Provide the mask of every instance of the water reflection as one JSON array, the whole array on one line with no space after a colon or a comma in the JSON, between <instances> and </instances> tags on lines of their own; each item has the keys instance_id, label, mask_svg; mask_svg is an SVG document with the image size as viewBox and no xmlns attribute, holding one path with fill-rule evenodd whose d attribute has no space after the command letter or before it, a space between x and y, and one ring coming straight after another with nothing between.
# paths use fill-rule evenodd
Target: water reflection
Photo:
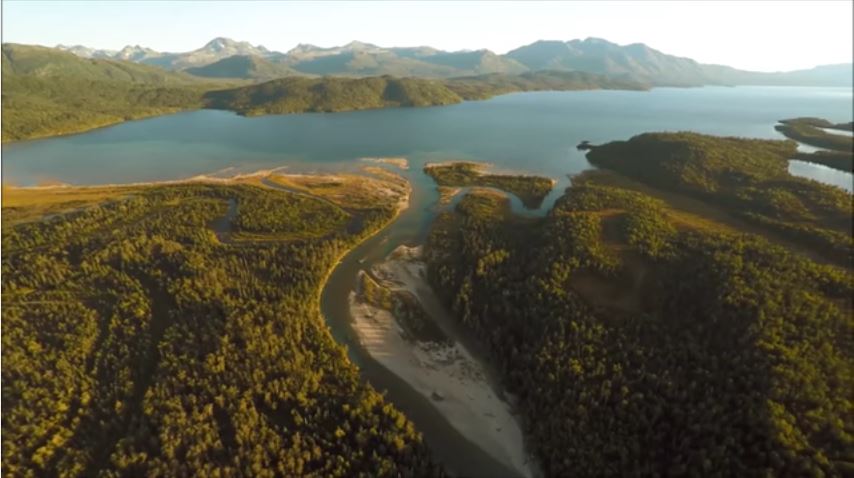
<instances>
[{"instance_id":1,"label":"water reflection","mask_svg":"<svg viewBox=\"0 0 854 478\"><path fill-rule=\"evenodd\" d=\"M793 175L810 179L826 184L839 187L849 192L854 192L854 175L849 172L845 172L822 165L798 160L790 160L788 169L789 173Z\"/></svg>"}]
</instances>

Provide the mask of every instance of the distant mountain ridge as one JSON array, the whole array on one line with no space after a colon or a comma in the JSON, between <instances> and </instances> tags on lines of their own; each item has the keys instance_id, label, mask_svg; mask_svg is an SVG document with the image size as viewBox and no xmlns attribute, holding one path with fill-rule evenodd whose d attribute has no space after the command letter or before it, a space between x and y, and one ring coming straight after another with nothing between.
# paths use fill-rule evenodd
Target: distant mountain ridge
<instances>
[{"instance_id":1,"label":"distant mountain ridge","mask_svg":"<svg viewBox=\"0 0 854 478\"><path fill-rule=\"evenodd\" d=\"M245 115L348 111L374 108L436 106L486 98L505 93L525 91L606 89L646 89L649 85L583 72L528 72L516 75L498 73L449 79L398 78L387 75L360 78L331 76L312 78L296 75L285 65L250 55L234 55L205 66L189 68L183 71L170 71L156 66L115 59L82 58L68 51L32 45L4 44L2 48L2 106L3 112L2 141L12 141L79 132L132 119L199 108L229 109ZM269 80L253 84L230 79L241 74ZM132 58L136 53L151 54L134 47L125 50ZM214 80L199 75L218 78Z\"/></svg>"},{"instance_id":2,"label":"distant mountain ridge","mask_svg":"<svg viewBox=\"0 0 854 478\"><path fill-rule=\"evenodd\" d=\"M285 65L272 62L262 57L250 55L234 55L203 66L186 68L185 72L196 76L211 78L239 78L261 80L268 80L290 76L298 76L302 74Z\"/></svg>"},{"instance_id":3,"label":"distant mountain ridge","mask_svg":"<svg viewBox=\"0 0 854 478\"><path fill-rule=\"evenodd\" d=\"M405 77L444 78L490 74L494 73L517 74L529 71L579 71L628 79L656 86L759 85L852 86L852 64L826 65L804 70L772 73L747 71L721 65L701 64L692 59L667 54L641 43L620 45L598 38L565 41L541 40L500 55L488 50L443 51L428 46L414 47L384 47L357 41L340 46L327 48L308 44L300 44L285 53L268 50L262 46L218 37L196 50L180 53L165 53L138 46L128 46L119 51L98 50L78 45L56 47L85 58L117 59L159 66L171 70L183 70L198 76L222 77L225 73L236 75L231 78L266 80L279 73L291 75L327 75L356 77L386 75ZM217 66L210 66L234 56L249 57L253 59L236 59Z\"/></svg>"},{"instance_id":4,"label":"distant mountain ridge","mask_svg":"<svg viewBox=\"0 0 854 478\"><path fill-rule=\"evenodd\" d=\"M532 70L548 69L563 70L576 70L615 76L628 75L638 79L659 85L676 86L690 86L707 83L707 79L701 65L693 60L665 54L640 43L622 46L597 38L590 38L583 40L574 40L566 42L554 41L539 41L508 52L506 56L514 59Z\"/></svg>"},{"instance_id":5,"label":"distant mountain ridge","mask_svg":"<svg viewBox=\"0 0 854 478\"><path fill-rule=\"evenodd\" d=\"M132 119L203 107L202 94L211 89L226 87L233 84L196 77L182 72L168 71L154 66L113 59L83 58L68 51L30 45L2 44L2 141L8 141L44 137L83 131Z\"/></svg>"}]
</instances>

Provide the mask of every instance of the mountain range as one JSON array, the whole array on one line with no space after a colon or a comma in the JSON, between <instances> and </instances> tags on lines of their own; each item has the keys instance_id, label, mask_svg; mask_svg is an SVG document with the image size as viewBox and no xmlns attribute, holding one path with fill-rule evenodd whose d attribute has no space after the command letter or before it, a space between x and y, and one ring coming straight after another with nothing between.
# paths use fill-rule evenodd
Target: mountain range
<instances>
[{"instance_id":1,"label":"mountain range","mask_svg":"<svg viewBox=\"0 0 854 478\"><path fill-rule=\"evenodd\" d=\"M488 98L512 92L604 89L645 90L649 85L631 80L577 71L538 71L515 74L496 73L447 79L382 76L360 77L325 76L311 77L297 72L286 65L269 61L256 55L232 55L211 64L174 71L153 65L112 58L82 58L68 51L38 46L6 43L2 45L2 101L3 111L2 140L10 141L78 132L131 119L179 111L203 108L227 109L246 115L347 111L373 108L434 106ZM267 80L252 82L232 79L239 70ZM138 49L139 55L126 48L126 58L136 58L147 53ZM312 58L323 58L333 56L317 53Z\"/></svg>"},{"instance_id":2,"label":"mountain range","mask_svg":"<svg viewBox=\"0 0 854 478\"><path fill-rule=\"evenodd\" d=\"M122 60L152 65L205 77L265 80L286 76L347 76L358 77L384 75L403 77L447 78L497 73L516 74L532 71L578 71L606 75L661 86L739 85L751 84L822 86L852 86L852 64L824 65L812 69L772 73L747 71L721 65L702 64L691 59L667 54L640 43L620 45L599 38L565 41L539 41L520 47L502 55L486 50L444 51L429 47L386 47L355 41L342 46L326 48L303 43L285 53L268 50L262 46L218 37L196 50L180 53L159 52L139 46L128 46L119 51L99 50L79 45L55 47L85 58Z\"/></svg>"}]
</instances>

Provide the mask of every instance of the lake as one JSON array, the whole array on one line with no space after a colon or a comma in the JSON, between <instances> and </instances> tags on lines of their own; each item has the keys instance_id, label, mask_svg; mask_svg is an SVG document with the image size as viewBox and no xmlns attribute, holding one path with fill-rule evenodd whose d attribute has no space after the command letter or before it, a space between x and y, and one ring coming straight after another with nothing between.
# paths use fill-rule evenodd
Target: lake
<instances>
[{"instance_id":1,"label":"lake","mask_svg":"<svg viewBox=\"0 0 854 478\"><path fill-rule=\"evenodd\" d=\"M226 175L285 166L294 171L354 170L368 163L356 160L361 157L405 156L412 168L404 173L414 186L410 208L392 225L348 254L332 273L321 297L321 310L336 340L347 346L350 357L359 366L361 374L413 420L440 461L456 472L473 476L508 476L508 471L451 427L429 401L381 366L361 348L351 329L347 297L355 284L357 271L371 266L400 244L421 242L436 211L437 194L431 180L420 171L425 162L458 159L488 161L498 169L543 174L560 180L537 214L546 211L569 183L569 177L591 167L576 145L584 139L596 144L651 131L695 131L710 134L782 139L773 127L779 119L801 116L822 117L834 122L851 122L852 89L845 88L740 87L709 87L688 89L660 88L648 92L608 91L518 93L445 107L392 109L330 114L308 114L244 118L229 112L205 110L130 122L78 135L3 145L3 182L27 186L50 180L81 184L121 183L183 178L212 173ZM841 186L851 185L851 174L793 161L790 172Z\"/></svg>"},{"instance_id":2,"label":"lake","mask_svg":"<svg viewBox=\"0 0 854 478\"><path fill-rule=\"evenodd\" d=\"M819 116L834 122L851 122L852 89L848 88L768 87L709 87L701 88L659 88L646 92L622 91L539 92L504 95L488 100L442 107L390 109L330 114L325 113L245 118L226 111L204 110L135 121L76 135L3 145L3 182L25 186L50 181L84 184L118 183L182 178L224 170L234 172L288 165L297 170L349 169L358 165L352 160L362 156L407 156L416 169L429 160L463 159L484 160L503 168L531 171L562 179L591 167L576 146L582 139L597 143L626 138L643 132L692 130L703 133L768 138L782 138L773 128L778 119L800 116Z\"/></svg>"}]
</instances>

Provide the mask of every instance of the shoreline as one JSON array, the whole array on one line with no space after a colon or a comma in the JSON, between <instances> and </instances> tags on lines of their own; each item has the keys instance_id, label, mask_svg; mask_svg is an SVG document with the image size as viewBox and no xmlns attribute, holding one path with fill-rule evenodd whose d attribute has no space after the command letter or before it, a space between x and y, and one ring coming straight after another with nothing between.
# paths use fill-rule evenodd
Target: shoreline
<instances>
[{"instance_id":1,"label":"shoreline","mask_svg":"<svg viewBox=\"0 0 854 478\"><path fill-rule=\"evenodd\" d=\"M402 374L389 367L387 362L378 359L372 351L361 345L370 357L389 373L404 383L417 395L423 397L446 423L481 452L521 476L532 476L524 449L521 428L507 405L499 399L502 394L481 380L473 384L461 385L462 389L473 391L469 398L470 405L453 402L454 394L449 394L443 406L437 406L429 391L413 385L412 375ZM394 178L376 178L385 183L397 185L391 189L399 193L390 197L394 212L387 222L342 250L332 260L330 266L319 280L313 299L324 323L325 333L361 374L360 366L349 357L348 345L336 338L330 318L325 315L322 306L322 298L331 278L346 257L377 236L390 228L411 205L414 188L411 182L401 174L381 168ZM224 177L216 177L209 175L199 175L185 179L104 185L80 185L58 184L35 186L7 186L16 189L61 194L65 191L127 188L130 194L134 188L188 184L230 185L235 184L254 184L260 187L272 187L262 183L264 179L272 176L286 167L279 167ZM502 435L510 434L514 437L509 440L494 437L489 427L499 422L498 428L507 428ZM352 312L349 321L354 338L360 341ZM481 412L493 415L489 418L470 419ZM329 175L299 173L292 176L300 177L315 176L319 177ZM364 383L379 393L383 393L369 382ZM509 462L505 459L508 454L515 456ZM463 349L462 353L472 360L467 351ZM399 409L397 404L390 400L389 404ZM283 187L271 186L275 189L288 190ZM209 174L228 171L224 169ZM299 193L316 196L309 192ZM469 425L461 427L461 422Z\"/></svg>"},{"instance_id":2,"label":"shoreline","mask_svg":"<svg viewBox=\"0 0 854 478\"><path fill-rule=\"evenodd\" d=\"M187 108L177 107L172 110L139 115L126 119L118 119L94 126L72 131L50 134L31 136L26 138L1 140L0 144L5 145L19 144L31 141L37 141L83 134L120 125L126 123L183 113L190 113L200 111L225 111L246 118L277 115L326 114L347 113L388 109L426 108L451 106L469 102L476 102L487 101L494 98L511 94L538 93L548 92L567 93L590 91L615 91L646 92L659 87L649 85L639 84L637 88L609 88L600 86L587 88L531 90L508 91L495 94L482 98L472 98L466 99L461 97L461 101L450 103L442 103L419 106L410 106L394 105L374 107L345 109L333 111L302 111L282 113L270 113L266 112L254 113L225 108L218 108L205 105ZM713 85L697 85L680 88L700 88ZM240 88L247 85L235 87Z\"/></svg>"},{"instance_id":3,"label":"shoreline","mask_svg":"<svg viewBox=\"0 0 854 478\"><path fill-rule=\"evenodd\" d=\"M380 233L385 230L395 222L403 212L409 208L412 191L412 187L409 181L406 179L407 193L396 205L395 213L384 225L355 243L351 247L344 250L341 254L334 258L334 265L327 270L320 283L315 298L317 307L322 317L321 302L322 294L327 285L330 277L344 258L360 246ZM331 328L327 323L325 328L332 339L338 342L331 333ZM328 322L325 317L323 322Z\"/></svg>"},{"instance_id":4,"label":"shoreline","mask_svg":"<svg viewBox=\"0 0 854 478\"><path fill-rule=\"evenodd\" d=\"M212 173L205 173L192 176L187 178L132 182L126 183L116 183L94 184L77 185L65 183L26 186L4 185L4 188L27 190L81 189L116 188L133 188L153 186L176 185L192 183L227 184L237 183L244 180L250 180L256 178L264 178L276 173L279 170L287 169L289 166L280 166L274 168L257 170L253 172L241 173L227 177L218 177L210 175L223 170L221 169ZM293 174L293 176L311 176L311 174ZM318 177L324 174L317 174Z\"/></svg>"},{"instance_id":5,"label":"shoreline","mask_svg":"<svg viewBox=\"0 0 854 478\"><path fill-rule=\"evenodd\" d=\"M191 183L212 184L235 184L243 181L257 179L265 179L274 175L292 178L317 177L339 177L349 174L377 178L374 174L362 175L354 171L347 171L343 173L337 173L328 171L283 173L278 172L289 169L293 165L283 165L274 167L245 172L223 177L216 176L217 173L224 172L236 168L236 166L230 166L206 173L202 173L183 178L143 181L94 184L71 184L58 181L51 184L39 184L22 186L13 184L3 184L3 188L22 190L32 190L83 189L116 188L135 188L153 186L178 185ZM403 171L408 170L408 162L405 166L392 162L387 162L382 158L372 158L380 161L370 161L379 165L373 166L367 165L362 168L363 173L367 168L378 167L406 182L410 189L411 195L411 185L407 179L401 175L380 166L382 164L397 167Z\"/></svg>"},{"instance_id":6,"label":"shoreline","mask_svg":"<svg viewBox=\"0 0 854 478\"><path fill-rule=\"evenodd\" d=\"M491 381L485 367L463 343L446 334L447 341L419 341L407 336L400 322L391 312L368 303L355 291L351 291L348 298L353 329L360 344L375 361L408 384L416 392L426 398L454 429L493 458L521 476L528 477L535 476L535 464L525 451L523 430L520 418L513 412L512 405L503 399L504 392L497 383ZM423 279L426 266L420 256L421 246L413 247L400 245L384 261L371 268L370 272L382 286L395 293L411 293L421 304L429 286ZM437 311L428 318L441 328L438 321L433 319ZM359 274L368 274L363 269Z\"/></svg>"}]
</instances>

